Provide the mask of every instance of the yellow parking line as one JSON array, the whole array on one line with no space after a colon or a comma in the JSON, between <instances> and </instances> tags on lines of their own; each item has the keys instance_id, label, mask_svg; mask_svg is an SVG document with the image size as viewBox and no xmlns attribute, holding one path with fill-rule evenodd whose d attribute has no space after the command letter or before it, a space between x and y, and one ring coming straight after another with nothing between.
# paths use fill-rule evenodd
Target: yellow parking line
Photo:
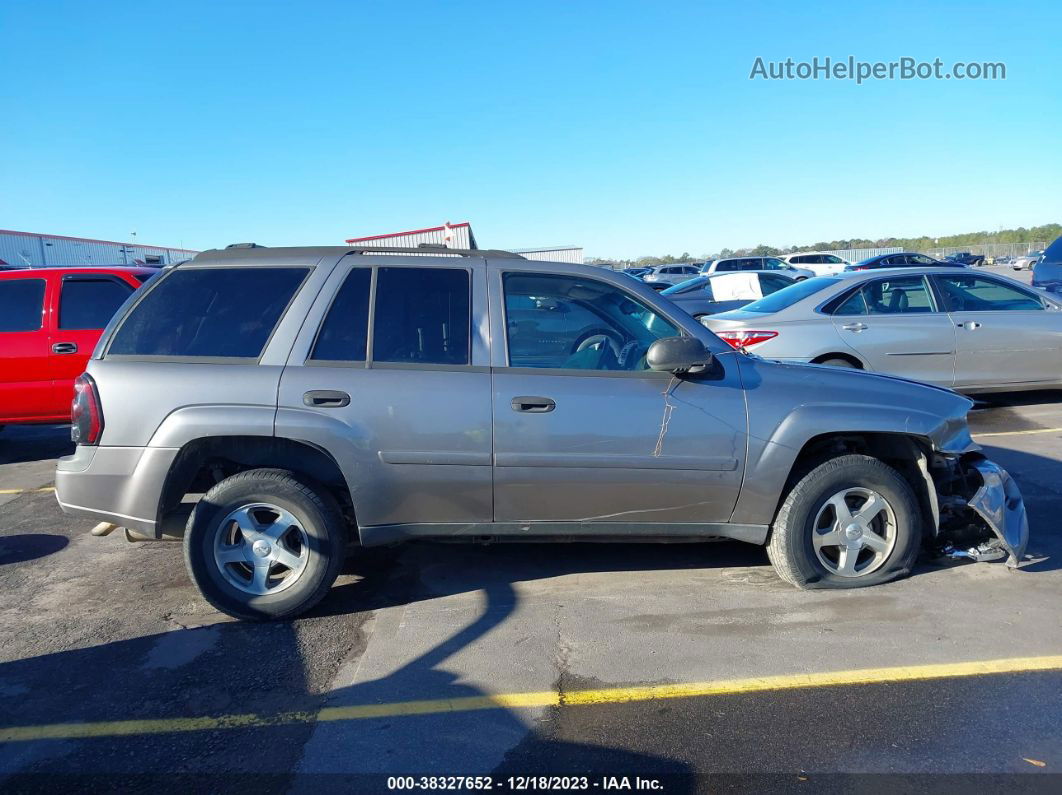
<instances>
[{"instance_id":1,"label":"yellow parking line","mask_svg":"<svg viewBox=\"0 0 1062 795\"><path fill-rule=\"evenodd\" d=\"M257 728L287 725L464 712L500 708L560 707L638 702L675 698L709 697L794 689L903 682L1027 672L1062 670L1062 655L1046 656L782 675L692 683L592 689L565 692L549 691L502 694L322 708L319 712L292 712L269 715L248 714L19 726L0 728L0 742L18 742L96 738L214 730Z\"/></svg>"},{"instance_id":2,"label":"yellow parking line","mask_svg":"<svg viewBox=\"0 0 1062 795\"><path fill-rule=\"evenodd\" d=\"M982 433L974 433L971 435L983 438L988 437L1011 435L1027 435L1049 433L1062 433L1062 428L1047 428L1043 429L1038 429L1011 431L1006 431Z\"/></svg>"},{"instance_id":3,"label":"yellow parking line","mask_svg":"<svg viewBox=\"0 0 1062 795\"><path fill-rule=\"evenodd\" d=\"M40 488L18 489L0 489L0 495L8 495L30 493L46 493L55 491L55 487L42 487Z\"/></svg>"}]
</instances>

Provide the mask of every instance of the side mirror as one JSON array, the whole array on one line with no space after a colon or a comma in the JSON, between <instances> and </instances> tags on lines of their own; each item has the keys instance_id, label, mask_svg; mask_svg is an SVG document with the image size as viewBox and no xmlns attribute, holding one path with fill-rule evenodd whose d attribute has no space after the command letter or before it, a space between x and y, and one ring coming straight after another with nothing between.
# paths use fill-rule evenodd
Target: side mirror
<instances>
[{"instance_id":1,"label":"side mirror","mask_svg":"<svg viewBox=\"0 0 1062 795\"><path fill-rule=\"evenodd\" d=\"M705 366L711 362L712 355L698 339L691 337L680 336L663 338L656 341L650 346L646 355L647 364L651 370L669 372L677 374L687 372L693 368Z\"/></svg>"}]
</instances>

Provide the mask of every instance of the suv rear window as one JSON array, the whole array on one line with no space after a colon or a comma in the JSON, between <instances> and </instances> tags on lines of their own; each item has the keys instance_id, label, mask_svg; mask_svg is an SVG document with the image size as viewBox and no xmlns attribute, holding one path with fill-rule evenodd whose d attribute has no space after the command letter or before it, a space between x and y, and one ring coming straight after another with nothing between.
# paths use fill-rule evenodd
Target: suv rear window
<instances>
[{"instance_id":1,"label":"suv rear window","mask_svg":"<svg viewBox=\"0 0 1062 795\"><path fill-rule=\"evenodd\" d=\"M43 301L45 290L45 280L35 279L13 279L0 282L0 332L22 332L40 330L42 321Z\"/></svg>"},{"instance_id":2,"label":"suv rear window","mask_svg":"<svg viewBox=\"0 0 1062 795\"><path fill-rule=\"evenodd\" d=\"M471 361L469 351L471 318L470 305L470 283L468 271L463 269L406 267L402 268L380 267L377 276L373 338L373 362L466 365Z\"/></svg>"},{"instance_id":3,"label":"suv rear window","mask_svg":"<svg viewBox=\"0 0 1062 795\"><path fill-rule=\"evenodd\" d=\"M244 358L255 359L260 356L278 321L308 272L306 268L239 267L235 268L179 268L160 281L136 304L117 329L107 351L108 355Z\"/></svg>"}]
</instances>

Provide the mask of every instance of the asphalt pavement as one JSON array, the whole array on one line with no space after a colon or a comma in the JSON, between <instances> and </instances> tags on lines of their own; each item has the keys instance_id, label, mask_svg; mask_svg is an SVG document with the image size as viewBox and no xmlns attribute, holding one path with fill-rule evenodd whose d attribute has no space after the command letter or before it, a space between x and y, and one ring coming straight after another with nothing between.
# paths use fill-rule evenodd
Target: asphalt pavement
<instances>
[{"instance_id":1,"label":"asphalt pavement","mask_svg":"<svg viewBox=\"0 0 1062 795\"><path fill-rule=\"evenodd\" d=\"M138 544L87 535L93 522L63 516L48 489L53 458L68 449L66 428L5 429L0 438L0 537L0 773L5 791L75 788L122 791L384 791L390 776L492 776L496 789L545 788L520 777L544 774L585 777L588 790L657 781L664 791L858 790L953 791L1058 791L1062 766L1062 661L1039 670L1034 663L1062 656L1062 531L1062 409L1051 392L986 398L971 413L971 427L988 454L1016 475L1031 515L1030 559L1016 572L998 563L923 560L912 577L889 585L844 592L797 592L774 577L762 549L741 544L464 546L424 543L371 552L351 560L331 594L310 617L280 624L239 624L211 610L188 583L178 544ZM997 660L998 673L981 672L984 662Z\"/></svg>"}]
</instances>

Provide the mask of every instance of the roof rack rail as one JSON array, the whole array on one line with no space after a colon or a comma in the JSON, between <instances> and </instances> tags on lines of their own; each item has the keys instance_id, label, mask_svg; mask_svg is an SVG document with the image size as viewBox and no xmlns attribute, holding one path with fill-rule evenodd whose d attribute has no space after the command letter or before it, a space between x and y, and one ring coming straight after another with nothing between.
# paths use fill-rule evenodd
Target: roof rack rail
<instances>
[{"instance_id":1,"label":"roof rack rail","mask_svg":"<svg viewBox=\"0 0 1062 795\"><path fill-rule=\"evenodd\" d=\"M265 246L252 242L246 243L235 243L229 244L224 248L229 249L238 249L261 248L265 248Z\"/></svg>"},{"instance_id":2,"label":"roof rack rail","mask_svg":"<svg viewBox=\"0 0 1062 795\"><path fill-rule=\"evenodd\" d=\"M421 244L417 247L350 247L349 253L356 254L372 254L376 253L429 255L434 254L468 257L479 257L527 259L521 255L509 251L490 249L461 249L447 248L431 244Z\"/></svg>"}]
</instances>

